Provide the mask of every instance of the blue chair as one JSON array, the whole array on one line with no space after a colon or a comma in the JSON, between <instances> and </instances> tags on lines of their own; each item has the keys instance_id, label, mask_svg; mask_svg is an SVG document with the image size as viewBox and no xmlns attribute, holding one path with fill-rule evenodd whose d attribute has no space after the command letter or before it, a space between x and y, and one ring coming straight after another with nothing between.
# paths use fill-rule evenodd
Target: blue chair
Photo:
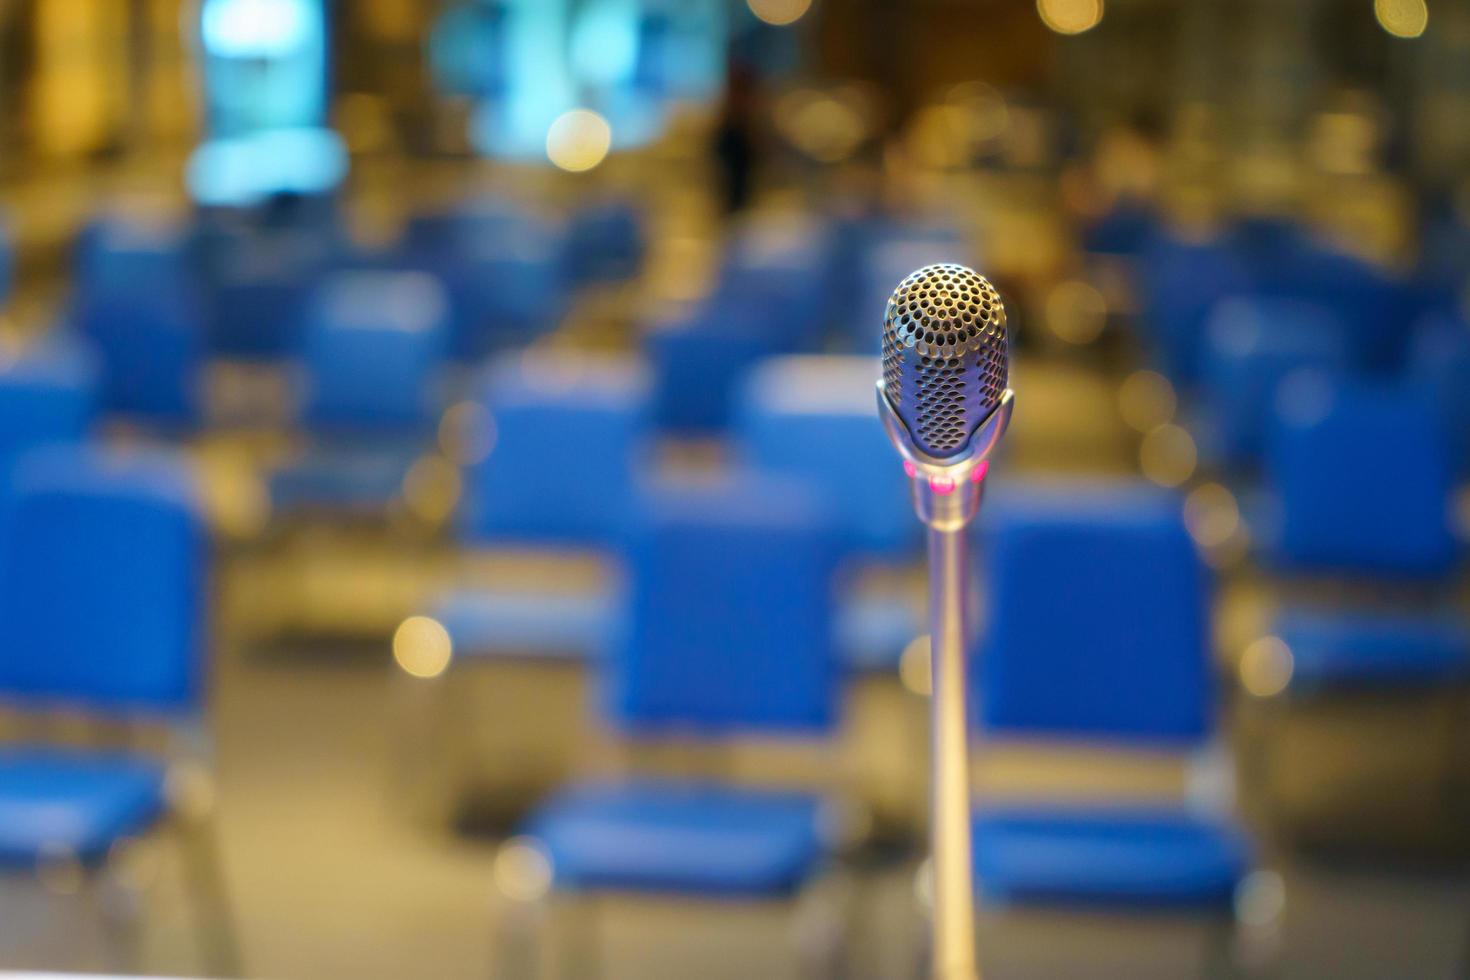
<instances>
[{"instance_id":1,"label":"blue chair","mask_svg":"<svg viewBox=\"0 0 1470 980\"><path fill-rule=\"evenodd\" d=\"M211 352L233 358L268 361L290 356L299 351L303 319L317 284L341 262L348 246L334 227L323 228L292 221L280 227L240 224L208 219L199 228L196 248L203 281L208 343Z\"/></svg>"},{"instance_id":2,"label":"blue chair","mask_svg":"<svg viewBox=\"0 0 1470 980\"><path fill-rule=\"evenodd\" d=\"M720 306L751 308L753 326L771 331L774 344L781 350L810 352L821 348L834 313L834 257L829 230L816 220L790 219L769 219L740 227L730 243L712 301Z\"/></svg>"},{"instance_id":3,"label":"blue chair","mask_svg":"<svg viewBox=\"0 0 1470 980\"><path fill-rule=\"evenodd\" d=\"M352 272L334 275L317 290L307 314L303 353L305 380L304 422L317 432L373 433L426 431L438 415L437 387L447 339L448 304L442 286L432 278L418 273Z\"/></svg>"},{"instance_id":4,"label":"blue chair","mask_svg":"<svg viewBox=\"0 0 1470 980\"><path fill-rule=\"evenodd\" d=\"M1082 243L1084 250L1090 253L1136 259L1144 250L1157 229L1157 220L1151 210L1142 202L1124 199L1119 201L1113 209L1100 217L1083 230Z\"/></svg>"},{"instance_id":5,"label":"blue chair","mask_svg":"<svg viewBox=\"0 0 1470 980\"><path fill-rule=\"evenodd\" d=\"M646 248L646 237L641 214L629 202L612 200L580 207L574 210L568 220L563 248L563 262L571 283L629 280L638 273Z\"/></svg>"},{"instance_id":6,"label":"blue chair","mask_svg":"<svg viewBox=\"0 0 1470 980\"><path fill-rule=\"evenodd\" d=\"M417 216L406 229L399 250L403 266L433 274L447 289L451 312L449 354L458 361L472 361L501 350L524 344L556 328L565 309L569 290L562 243L552 227L506 202L490 201L444 213Z\"/></svg>"},{"instance_id":7,"label":"blue chair","mask_svg":"<svg viewBox=\"0 0 1470 980\"><path fill-rule=\"evenodd\" d=\"M194 285L186 241L176 230L109 218L85 231L77 254L76 282L68 316L72 324L96 349L102 368L102 410L167 426L188 426L198 419L201 408L201 374L204 357L204 312Z\"/></svg>"},{"instance_id":8,"label":"blue chair","mask_svg":"<svg viewBox=\"0 0 1470 980\"><path fill-rule=\"evenodd\" d=\"M0 697L13 706L28 711L81 710L118 720L163 722L186 735L202 716L207 637L206 602L207 534L191 478L177 458L160 452L118 456L87 445L36 450L18 465L0 523L0 614L10 639L0 657ZM0 749L0 865L12 871L30 870L56 859L79 861L94 886L101 882L109 856L121 843L166 823L187 834L194 882L204 888L194 896L204 914L211 971L232 972L237 965L207 825L165 789L168 760L122 746L88 749L19 744Z\"/></svg>"},{"instance_id":9,"label":"blue chair","mask_svg":"<svg viewBox=\"0 0 1470 980\"><path fill-rule=\"evenodd\" d=\"M1437 317L1424 322L1416 332L1409 357L1408 376L1411 384L1432 394L1444 432L1450 437L1456 476L1461 480L1470 479L1470 325L1459 318Z\"/></svg>"},{"instance_id":10,"label":"blue chair","mask_svg":"<svg viewBox=\"0 0 1470 980\"><path fill-rule=\"evenodd\" d=\"M1254 529L1268 559L1280 568L1298 571L1435 580L1452 572L1461 551L1452 526L1449 451L1431 400L1422 392L1324 376L1308 371L1292 377L1280 388L1267 442L1266 476L1273 499L1269 519Z\"/></svg>"},{"instance_id":11,"label":"blue chair","mask_svg":"<svg viewBox=\"0 0 1470 980\"><path fill-rule=\"evenodd\" d=\"M1347 688L1383 690L1387 686L1418 687L1460 683L1470 680L1470 631L1463 622L1444 614L1369 613L1358 611L1329 611L1290 607L1277 615L1272 632L1284 645L1289 658L1286 694L1294 696Z\"/></svg>"},{"instance_id":12,"label":"blue chair","mask_svg":"<svg viewBox=\"0 0 1470 980\"><path fill-rule=\"evenodd\" d=\"M838 671L833 648L832 590L836 543L822 507L797 484L766 477L740 477L716 483L659 486L642 499L631 528L626 559L631 582L622 626L614 632L601 671L602 700L610 720L621 732L641 738L724 740L745 734L826 736L836 720ZM693 898L780 899L811 885L831 856L820 822L820 797L809 793L740 787L718 781L641 777L571 785L531 817L514 849L537 856L549 871L551 894L561 900L594 892L619 891Z\"/></svg>"},{"instance_id":13,"label":"blue chair","mask_svg":"<svg viewBox=\"0 0 1470 980\"><path fill-rule=\"evenodd\" d=\"M98 367L94 353L81 339L59 332L47 336L14 359L0 365L0 471L8 472L27 451L51 443L75 443L84 440L96 417L99 398Z\"/></svg>"},{"instance_id":14,"label":"blue chair","mask_svg":"<svg viewBox=\"0 0 1470 980\"><path fill-rule=\"evenodd\" d=\"M339 273L320 286L308 309L301 372L301 420L313 444L306 457L273 473L270 488L273 504L282 510L323 507L346 510L377 510L399 495L409 470L422 453L437 416L447 337L447 304L441 286L422 273L356 271Z\"/></svg>"},{"instance_id":15,"label":"blue chair","mask_svg":"<svg viewBox=\"0 0 1470 980\"><path fill-rule=\"evenodd\" d=\"M686 435L712 435L726 430L730 423L735 395L745 374L761 360L790 350L762 319L753 303L724 304L710 297L680 317L658 324L645 336L645 349L654 373L654 415L659 428Z\"/></svg>"},{"instance_id":16,"label":"blue chair","mask_svg":"<svg viewBox=\"0 0 1470 980\"><path fill-rule=\"evenodd\" d=\"M1223 465L1255 465L1264 453L1265 434L1277 387L1286 376L1305 367L1346 373L1350 366L1350 355L1339 325L1327 310L1296 301L1237 297L1220 302L1209 318L1200 377L1201 393L1206 415L1200 440L1207 455Z\"/></svg>"},{"instance_id":17,"label":"blue chair","mask_svg":"<svg viewBox=\"0 0 1470 980\"><path fill-rule=\"evenodd\" d=\"M1219 240L1194 241L1177 237L1163 228L1149 242L1138 262L1138 269L1144 338L1151 350L1151 357L1179 388L1193 387L1201 361L1200 350L1204 343L1206 321L1220 300L1251 291L1251 278L1226 242Z\"/></svg>"},{"instance_id":18,"label":"blue chair","mask_svg":"<svg viewBox=\"0 0 1470 980\"><path fill-rule=\"evenodd\" d=\"M1146 485L1121 483L1090 486L1010 486L994 490L983 518L987 621L980 647L978 679L982 726L989 737L1081 742L1189 753L1204 746L1213 728L1207 576L1184 524L1181 504L1173 495ZM979 888L988 906L1004 917L1031 903L1215 913L1226 922L1236 887L1251 867L1250 843L1228 815L1180 804L1114 798L1096 802L981 801L975 825L975 864Z\"/></svg>"},{"instance_id":19,"label":"blue chair","mask_svg":"<svg viewBox=\"0 0 1470 980\"><path fill-rule=\"evenodd\" d=\"M628 359L571 359L559 353L507 357L485 372L473 397L485 414L484 452L466 462L458 523L462 539L475 544L524 542L607 547L625 525L635 481L651 463L651 386L646 369Z\"/></svg>"},{"instance_id":20,"label":"blue chair","mask_svg":"<svg viewBox=\"0 0 1470 980\"><path fill-rule=\"evenodd\" d=\"M875 361L867 357L794 356L770 360L751 371L739 394L736 428L740 458L751 466L810 480L821 488L840 524L846 545L853 555L898 560L913 558L919 545L921 525L914 518L909 497L909 481L880 427L874 427Z\"/></svg>"}]
</instances>

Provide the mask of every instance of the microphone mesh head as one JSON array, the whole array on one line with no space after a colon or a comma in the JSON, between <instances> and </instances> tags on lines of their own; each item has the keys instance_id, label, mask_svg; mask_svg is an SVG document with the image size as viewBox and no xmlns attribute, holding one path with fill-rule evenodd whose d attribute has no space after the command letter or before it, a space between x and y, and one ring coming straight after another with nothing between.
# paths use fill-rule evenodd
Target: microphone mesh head
<instances>
[{"instance_id":1,"label":"microphone mesh head","mask_svg":"<svg viewBox=\"0 0 1470 980\"><path fill-rule=\"evenodd\" d=\"M998 293L988 281L970 269L956 264L936 264L919 269L900 282L887 303L882 340L884 391L924 452L937 458L952 455L962 449L977 426L996 408L1007 386L1008 348L1005 312Z\"/></svg>"}]
</instances>

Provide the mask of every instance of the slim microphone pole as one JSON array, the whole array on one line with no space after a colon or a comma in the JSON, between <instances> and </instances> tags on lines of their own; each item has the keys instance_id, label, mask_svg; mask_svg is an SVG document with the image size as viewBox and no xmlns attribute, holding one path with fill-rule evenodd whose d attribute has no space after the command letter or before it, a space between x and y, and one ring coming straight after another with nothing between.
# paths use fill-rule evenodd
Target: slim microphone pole
<instances>
[{"instance_id":1,"label":"slim microphone pole","mask_svg":"<svg viewBox=\"0 0 1470 980\"><path fill-rule=\"evenodd\" d=\"M931 783L930 830L932 890L931 975L937 980L979 980L976 956L968 715L967 648L970 634L966 614L970 565L966 529L978 512L989 463L985 458L1008 424L1014 395L1007 390L1000 405L977 431L965 462L940 465L923 460L879 386L880 415L904 457L917 515L928 529L929 609L931 680Z\"/></svg>"},{"instance_id":2,"label":"slim microphone pole","mask_svg":"<svg viewBox=\"0 0 1470 980\"><path fill-rule=\"evenodd\" d=\"M966 647L969 634L965 614L969 560L965 528L978 508L982 484L969 478L961 485L914 479L915 505L928 527L930 655L931 659L931 862L933 909L933 975L948 980L978 977L974 928L974 899L967 698L968 691ZM971 473L983 479L983 464Z\"/></svg>"}]
</instances>

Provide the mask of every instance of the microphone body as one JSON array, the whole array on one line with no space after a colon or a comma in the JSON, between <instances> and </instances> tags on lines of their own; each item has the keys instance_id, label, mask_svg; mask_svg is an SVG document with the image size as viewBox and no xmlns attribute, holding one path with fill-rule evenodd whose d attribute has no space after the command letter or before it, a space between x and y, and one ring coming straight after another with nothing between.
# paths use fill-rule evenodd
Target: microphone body
<instances>
[{"instance_id":1,"label":"microphone body","mask_svg":"<svg viewBox=\"0 0 1470 980\"><path fill-rule=\"evenodd\" d=\"M928 527L930 648L932 685L930 827L932 891L931 976L945 980L978 980L975 942L968 710L966 595L970 564L965 529L978 513L991 454L1009 424L1014 400L1008 381L1008 341L1004 308L992 285L971 270L959 265L932 265L914 272L897 287L886 306L883 334L883 367L877 395L880 419L904 461L918 518Z\"/></svg>"}]
</instances>

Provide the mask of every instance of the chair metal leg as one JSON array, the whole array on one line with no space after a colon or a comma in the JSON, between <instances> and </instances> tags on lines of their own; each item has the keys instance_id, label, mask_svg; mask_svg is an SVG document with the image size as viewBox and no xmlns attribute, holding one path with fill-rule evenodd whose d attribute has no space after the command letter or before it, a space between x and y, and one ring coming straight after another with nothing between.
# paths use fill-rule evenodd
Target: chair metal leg
<instances>
[{"instance_id":1,"label":"chair metal leg","mask_svg":"<svg viewBox=\"0 0 1470 980\"><path fill-rule=\"evenodd\" d=\"M216 977L238 977L244 975L235 919L222 868L215 822L211 816L183 816L175 821L174 830L180 847L203 964L207 972Z\"/></svg>"},{"instance_id":2,"label":"chair metal leg","mask_svg":"<svg viewBox=\"0 0 1470 980\"><path fill-rule=\"evenodd\" d=\"M597 896L589 894L572 894L552 892L548 899L548 931L545 949L551 960L549 976L555 980L597 980L601 973L597 928Z\"/></svg>"},{"instance_id":3,"label":"chair metal leg","mask_svg":"<svg viewBox=\"0 0 1470 980\"><path fill-rule=\"evenodd\" d=\"M852 921L860 904L858 880L845 868L833 867L819 876L804 889L798 897L793 926L794 939L801 976L814 980L844 980L851 976Z\"/></svg>"},{"instance_id":4,"label":"chair metal leg","mask_svg":"<svg viewBox=\"0 0 1470 980\"><path fill-rule=\"evenodd\" d=\"M88 871L80 895L96 916L105 947L104 954L107 971L120 974L142 973L142 946L141 895L118 877L107 864Z\"/></svg>"}]
</instances>

